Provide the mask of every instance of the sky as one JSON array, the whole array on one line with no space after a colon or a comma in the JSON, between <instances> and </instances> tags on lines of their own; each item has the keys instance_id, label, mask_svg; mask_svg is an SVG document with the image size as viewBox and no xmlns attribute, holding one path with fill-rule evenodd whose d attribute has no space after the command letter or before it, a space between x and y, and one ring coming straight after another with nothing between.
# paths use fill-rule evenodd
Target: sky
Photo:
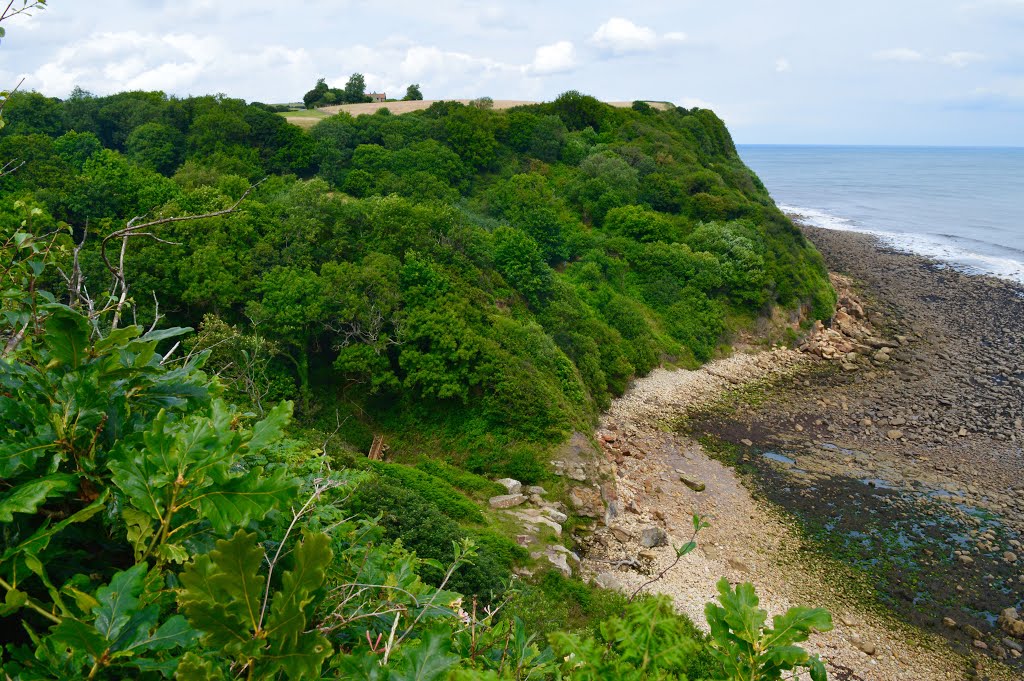
<instances>
[{"instance_id":1,"label":"sky","mask_svg":"<svg viewBox=\"0 0 1024 681\"><path fill-rule=\"evenodd\" d=\"M160 90L180 96L218 93L266 103L297 102L319 77L340 88L354 71L364 73L368 89L400 97L409 83L418 83L427 99L490 97L544 101L572 88L605 100L666 100L680 106L711 108L726 121L737 143L792 144L1024 145L1024 0L862 0L842 3L826 0L608 1L464 0L308 0L288 3L275 0L51 0L47 10L5 22L7 35L0 44L0 84L17 83L51 96L66 97L76 85L98 95L133 89Z\"/></svg>"}]
</instances>

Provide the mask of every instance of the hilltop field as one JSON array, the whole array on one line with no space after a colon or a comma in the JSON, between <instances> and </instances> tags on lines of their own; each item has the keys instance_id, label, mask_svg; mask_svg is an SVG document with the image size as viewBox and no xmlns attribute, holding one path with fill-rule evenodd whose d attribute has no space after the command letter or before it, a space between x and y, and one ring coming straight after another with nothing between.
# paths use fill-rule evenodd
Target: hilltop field
<instances>
[{"instance_id":1,"label":"hilltop field","mask_svg":"<svg viewBox=\"0 0 1024 681\"><path fill-rule=\"evenodd\" d=\"M432 100L392 101L381 103L366 103L326 106L308 110L284 112L280 115L290 122L301 127L311 127L322 118L344 112L354 116L372 114L383 108L394 114L402 114L427 109L436 102L454 101L464 105L469 105L475 100L465 99L455 100ZM490 100L488 107L497 110L509 109L514 107L539 104L535 101L519 100ZM671 107L667 102L645 102L654 108L662 110ZM633 102L607 102L610 106L621 107L631 107Z\"/></svg>"}]
</instances>

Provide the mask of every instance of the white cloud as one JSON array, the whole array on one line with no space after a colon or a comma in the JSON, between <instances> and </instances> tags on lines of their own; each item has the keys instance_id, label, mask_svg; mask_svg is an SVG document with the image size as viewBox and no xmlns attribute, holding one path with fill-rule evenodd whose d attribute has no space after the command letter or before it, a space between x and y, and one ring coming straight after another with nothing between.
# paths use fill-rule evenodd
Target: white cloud
<instances>
[{"instance_id":1,"label":"white cloud","mask_svg":"<svg viewBox=\"0 0 1024 681\"><path fill-rule=\"evenodd\" d=\"M927 62L943 64L959 68L963 68L971 64L986 59L985 54L969 51L951 51L941 56L933 57L911 48L901 47L878 51L872 54L874 59L882 61L905 62Z\"/></svg>"},{"instance_id":2,"label":"white cloud","mask_svg":"<svg viewBox=\"0 0 1024 681\"><path fill-rule=\"evenodd\" d=\"M141 89L183 93L195 87L201 78L210 76L224 82L246 76L289 78L310 69L310 57L305 50L271 46L251 51L233 50L221 39L190 34L158 34L123 31L95 33L63 47L48 61L37 68L29 80L37 89L62 95L68 93L76 84L100 94L117 91Z\"/></svg>"},{"instance_id":3,"label":"white cloud","mask_svg":"<svg viewBox=\"0 0 1024 681\"><path fill-rule=\"evenodd\" d=\"M963 68L975 62L980 61L985 59L985 55L976 52L966 51L952 51L939 58L939 62L959 68Z\"/></svg>"},{"instance_id":4,"label":"white cloud","mask_svg":"<svg viewBox=\"0 0 1024 681\"><path fill-rule=\"evenodd\" d=\"M877 60L884 61L910 62L923 61L924 55L918 51L910 48L902 47L877 51L873 54L873 58Z\"/></svg>"},{"instance_id":5,"label":"white cloud","mask_svg":"<svg viewBox=\"0 0 1024 681\"><path fill-rule=\"evenodd\" d=\"M591 37L591 43L601 50L612 54L619 55L653 51L665 45L686 41L686 35L681 32L669 32L660 36L651 28L637 25L627 19L616 17L612 17L600 26Z\"/></svg>"},{"instance_id":6,"label":"white cloud","mask_svg":"<svg viewBox=\"0 0 1024 681\"><path fill-rule=\"evenodd\" d=\"M574 44L568 41L560 41L549 45L541 46L536 49L533 61L525 69L528 74L545 75L569 71L576 66L576 56Z\"/></svg>"},{"instance_id":7,"label":"white cloud","mask_svg":"<svg viewBox=\"0 0 1024 681\"><path fill-rule=\"evenodd\" d=\"M708 101L697 98L685 97L680 100L679 106L690 109L695 108L714 110L717 108Z\"/></svg>"},{"instance_id":8,"label":"white cloud","mask_svg":"<svg viewBox=\"0 0 1024 681\"><path fill-rule=\"evenodd\" d=\"M775 60L775 71L779 73L787 72L791 70L791 65L788 59L783 57L781 57Z\"/></svg>"}]
</instances>

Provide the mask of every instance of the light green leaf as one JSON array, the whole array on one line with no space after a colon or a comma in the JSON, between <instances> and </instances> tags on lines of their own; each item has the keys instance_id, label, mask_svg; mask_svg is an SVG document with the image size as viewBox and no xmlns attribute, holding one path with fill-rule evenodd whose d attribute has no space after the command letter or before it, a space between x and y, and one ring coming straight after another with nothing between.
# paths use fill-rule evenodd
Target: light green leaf
<instances>
[{"instance_id":1,"label":"light green leaf","mask_svg":"<svg viewBox=\"0 0 1024 681\"><path fill-rule=\"evenodd\" d=\"M306 628L306 608L312 600L313 593L322 586L329 565L333 557L328 536L322 533L315 533L307 536L296 548L293 555L294 567L282 575L281 590L274 594L265 629L273 647L282 650L287 646L295 646Z\"/></svg>"},{"instance_id":2,"label":"light green leaf","mask_svg":"<svg viewBox=\"0 0 1024 681\"><path fill-rule=\"evenodd\" d=\"M788 670L807 663L809 659L809 655L805 649L795 645L777 645L769 648L761 655L762 665L769 665L780 670Z\"/></svg>"},{"instance_id":3,"label":"light green leaf","mask_svg":"<svg viewBox=\"0 0 1024 681\"><path fill-rule=\"evenodd\" d=\"M95 612L96 616L95 627L108 641L115 641L128 623L138 603L138 597L142 590L144 578L149 568L145 563L140 563L127 570L116 573L111 580L109 585L102 587L96 592L100 605Z\"/></svg>"},{"instance_id":4,"label":"light green leaf","mask_svg":"<svg viewBox=\"0 0 1024 681\"><path fill-rule=\"evenodd\" d=\"M773 630L769 635L766 642L767 646L784 645L797 642L806 641L812 631L829 631L834 627L830 613L826 610L821 608L812 609L804 607L795 607L789 609L785 614L773 618Z\"/></svg>"},{"instance_id":5,"label":"light green leaf","mask_svg":"<svg viewBox=\"0 0 1024 681\"><path fill-rule=\"evenodd\" d=\"M403 664L400 670L391 674L390 679L394 681L434 681L442 678L461 659L456 655L450 654L450 637L438 632L429 632L415 644L408 646L404 649Z\"/></svg>"},{"instance_id":6,"label":"light green leaf","mask_svg":"<svg viewBox=\"0 0 1024 681\"><path fill-rule=\"evenodd\" d=\"M193 498L192 503L198 504L201 515L209 521L216 532L225 533L236 527L243 526L254 520L262 519L270 510L287 504L298 482L288 476L285 470L280 469L268 476L263 475L262 469L254 468L248 475L229 479L221 484L212 487Z\"/></svg>"},{"instance_id":7,"label":"light green leaf","mask_svg":"<svg viewBox=\"0 0 1024 681\"><path fill-rule=\"evenodd\" d=\"M74 476L67 474L55 474L18 485L0 498L0 522L13 522L13 513L35 513L40 506L49 498L76 488Z\"/></svg>"},{"instance_id":8,"label":"light green leaf","mask_svg":"<svg viewBox=\"0 0 1024 681\"><path fill-rule=\"evenodd\" d=\"M27 594L15 588L8 590L5 596L4 602L0 607L0 617L5 617L17 611L28 602L28 598Z\"/></svg>"},{"instance_id":9,"label":"light green leaf","mask_svg":"<svg viewBox=\"0 0 1024 681\"><path fill-rule=\"evenodd\" d=\"M94 660L102 656L107 649L107 641L91 626L78 620L70 618L64 618L50 633L50 640L59 646L85 652Z\"/></svg>"},{"instance_id":10,"label":"light green leaf","mask_svg":"<svg viewBox=\"0 0 1024 681\"><path fill-rule=\"evenodd\" d=\"M271 410L264 419L254 425L252 437L247 444L251 452L256 452L279 439L291 418L294 404L290 401L282 401Z\"/></svg>"},{"instance_id":11,"label":"light green leaf","mask_svg":"<svg viewBox=\"0 0 1024 681\"><path fill-rule=\"evenodd\" d=\"M203 659L194 653L185 653L177 668L175 675L176 681L220 681L227 678L224 674L222 669L214 665L212 661Z\"/></svg>"},{"instance_id":12,"label":"light green leaf","mask_svg":"<svg viewBox=\"0 0 1024 681\"><path fill-rule=\"evenodd\" d=\"M827 681L827 671L822 661L818 655L814 655L809 661L808 665L810 670L810 674L812 681Z\"/></svg>"},{"instance_id":13,"label":"light green leaf","mask_svg":"<svg viewBox=\"0 0 1024 681\"><path fill-rule=\"evenodd\" d=\"M218 540L215 549L206 555L198 556L193 563L186 567L180 578L184 587L178 596L179 604L193 627L201 632L211 645L224 647L240 645L251 639L258 625L265 580L260 572L265 552L256 544L256 535L238 530L231 540Z\"/></svg>"},{"instance_id":14,"label":"light green leaf","mask_svg":"<svg viewBox=\"0 0 1024 681\"><path fill-rule=\"evenodd\" d=\"M299 639L297 645L289 647L283 650L271 650L261 655L267 666L259 676L263 678L271 678L279 670L284 672L285 679L321 679L323 662L332 654L332 648L330 643L321 633L304 633Z\"/></svg>"},{"instance_id":15,"label":"light green leaf","mask_svg":"<svg viewBox=\"0 0 1024 681\"><path fill-rule=\"evenodd\" d=\"M119 328L110 331L108 335L104 338L99 340L95 343L95 352L99 355L104 354L113 348L118 348L123 347L130 341L140 335L141 331L141 327L133 325Z\"/></svg>"},{"instance_id":16,"label":"light green leaf","mask_svg":"<svg viewBox=\"0 0 1024 681\"><path fill-rule=\"evenodd\" d=\"M54 358L71 368L77 368L84 362L89 352L91 327L87 318L64 305L54 304L44 306L49 315L44 323L45 331L43 341Z\"/></svg>"}]
</instances>

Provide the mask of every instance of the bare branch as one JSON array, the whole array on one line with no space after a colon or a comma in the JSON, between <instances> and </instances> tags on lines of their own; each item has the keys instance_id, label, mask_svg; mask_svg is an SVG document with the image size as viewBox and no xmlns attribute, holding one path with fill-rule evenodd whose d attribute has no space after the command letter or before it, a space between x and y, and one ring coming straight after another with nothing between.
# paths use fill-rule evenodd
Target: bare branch
<instances>
[{"instance_id":1,"label":"bare branch","mask_svg":"<svg viewBox=\"0 0 1024 681\"><path fill-rule=\"evenodd\" d=\"M19 164L19 159L12 159L0 167L0 178L1 178L16 171L26 164L22 159ZM0 110L2 110L2 106L0 106Z\"/></svg>"},{"instance_id":2,"label":"bare branch","mask_svg":"<svg viewBox=\"0 0 1024 681\"><path fill-rule=\"evenodd\" d=\"M226 216L235 212L252 191L267 179L265 178L249 186L235 203L228 208L197 215L167 217L140 223L146 216L137 216L130 219L124 228L118 229L104 237L101 243L101 256L108 270L114 279L111 290L111 297L117 296L117 302L114 308L114 316L111 328L117 328L123 308L128 298L128 286L125 269L125 258L128 241L134 237L148 237L158 242L173 245L180 245L157 237L152 231L143 231L165 224ZM122 240L117 268L112 265L107 254L107 243L116 239Z\"/></svg>"}]
</instances>

